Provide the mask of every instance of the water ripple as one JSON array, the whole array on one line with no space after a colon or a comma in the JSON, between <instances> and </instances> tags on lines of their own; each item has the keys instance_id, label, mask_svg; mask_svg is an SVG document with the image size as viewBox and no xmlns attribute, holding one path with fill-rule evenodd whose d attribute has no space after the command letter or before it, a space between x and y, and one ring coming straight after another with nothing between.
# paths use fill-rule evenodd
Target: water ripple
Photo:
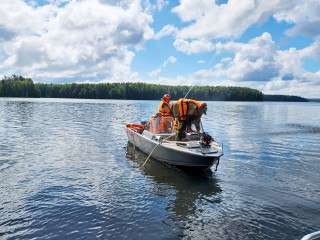
<instances>
[{"instance_id":1,"label":"water ripple","mask_svg":"<svg viewBox=\"0 0 320 240\"><path fill-rule=\"evenodd\" d=\"M147 155L129 145L123 129L126 122L138 122L158 112L159 101L78 100L58 99L0 99L0 212L0 239L7 239L214 239L300 239L303 234L317 230L320 219L319 197L320 121L319 105L304 103L268 103L208 102L208 115L203 116L203 126L212 136L223 140L225 153L221 160L218 172L193 173L184 171L151 159L145 168L139 170Z\"/></svg>"}]
</instances>

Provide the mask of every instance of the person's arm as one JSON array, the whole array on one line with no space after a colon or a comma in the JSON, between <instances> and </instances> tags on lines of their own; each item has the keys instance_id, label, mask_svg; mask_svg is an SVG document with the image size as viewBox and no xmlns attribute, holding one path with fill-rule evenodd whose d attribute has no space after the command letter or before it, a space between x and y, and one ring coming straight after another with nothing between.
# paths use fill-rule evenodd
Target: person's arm
<instances>
[{"instance_id":1,"label":"person's arm","mask_svg":"<svg viewBox=\"0 0 320 240\"><path fill-rule=\"evenodd\" d=\"M170 110L172 113L174 118L177 116L174 115L173 104L171 104L171 106Z\"/></svg>"},{"instance_id":2,"label":"person's arm","mask_svg":"<svg viewBox=\"0 0 320 240\"><path fill-rule=\"evenodd\" d=\"M196 119L196 121L194 123L195 126L197 131L199 132L200 130L200 119Z\"/></svg>"}]
</instances>

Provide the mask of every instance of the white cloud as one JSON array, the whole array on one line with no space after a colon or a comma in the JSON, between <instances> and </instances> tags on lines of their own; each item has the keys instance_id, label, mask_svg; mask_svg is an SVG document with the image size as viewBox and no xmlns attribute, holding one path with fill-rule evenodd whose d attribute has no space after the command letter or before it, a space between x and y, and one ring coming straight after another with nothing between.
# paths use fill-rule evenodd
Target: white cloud
<instances>
[{"instance_id":1,"label":"white cloud","mask_svg":"<svg viewBox=\"0 0 320 240\"><path fill-rule=\"evenodd\" d=\"M183 52L190 55L190 54L194 53L207 52L212 51L214 48L214 46L212 42L204 39L198 40L194 40L190 42L182 39L176 39L173 44L175 48L179 51Z\"/></svg>"},{"instance_id":2,"label":"white cloud","mask_svg":"<svg viewBox=\"0 0 320 240\"><path fill-rule=\"evenodd\" d=\"M298 80L295 79L291 81L285 81L279 78L269 82L265 85L261 86L260 90L267 94L291 95L295 95L304 97L309 98L319 98L320 84L319 85L320 74L318 73L317 72L318 78L318 85L313 82L305 82ZM312 91L309 90L312 89Z\"/></svg>"},{"instance_id":3,"label":"white cloud","mask_svg":"<svg viewBox=\"0 0 320 240\"><path fill-rule=\"evenodd\" d=\"M294 27L286 31L286 34L289 36L296 36L300 35L308 37L315 38L320 35L320 27L319 29L320 24L320 20L318 21L309 22L305 23L301 23Z\"/></svg>"},{"instance_id":4,"label":"white cloud","mask_svg":"<svg viewBox=\"0 0 320 240\"><path fill-rule=\"evenodd\" d=\"M319 41L315 41L314 43L300 50L294 49L296 48L291 48L288 50L282 51L278 51L278 54L276 60L276 64L281 65L282 67L282 72L285 74L289 73L290 74L296 76L300 76L301 80L306 73L307 73L305 69L303 67L303 59L307 57L309 57L313 58L318 61L320 61L320 54L319 56L320 49L320 45Z\"/></svg>"},{"instance_id":5,"label":"white cloud","mask_svg":"<svg viewBox=\"0 0 320 240\"><path fill-rule=\"evenodd\" d=\"M165 60L163 64L160 67L149 73L147 74L151 77L154 77L158 75L162 70L162 69L166 67L168 63L174 63L178 60L175 57L171 56L166 60Z\"/></svg>"},{"instance_id":6,"label":"white cloud","mask_svg":"<svg viewBox=\"0 0 320 240\"><path fill-rule=\"evenodd\" d=\"M161 0L157 0L157 8L160 12L161 11L163 7L169 4L169 1Z\"/></svg>"},{"instance_id":7,"label":"white cloud","mask_svg":"<svg viewBox=\"0 0 320 240\"><path fill-rule=\"evenodd\" d=\"M198 79L193 75L187 76L183 76L179 75L173 78L167 77L158 76L160 77L151 80L147 83L158 84L173 86L194 86L198 86L202 85L203 86L207 86L208 84L208 83Z\"/></svg>"},{"instance_id":8,"label":"white cloud","mask_svg":"<svg viewBox=\"0 0 320 240\"><path fill-rule=\"evenodd\" d=\"M269 33L265 33L259 37L250 40L248 44L231 42L225 43L227 44L218 43L216 47L218 53L225 51L231 52L235 53L234 59L226 58L228 59L223 59L223 61L215 66L218 76L225 75L229 79L236 81L268 81L274 77L278 76L279 72L279 66L275 62L274 58L277 53L277 47L274 42L273 42Z\"/></svg>"},{"instance_id":9,"label":"white cloud","mask_svg":"<svg viewBox=\"0 0 320 240\"><path fill-rule=\"evenodd\" d=\"M178 60L174 57L172 56L170 56L167 61L165 65L164 65L165 67L168 62L173 63L174 63Z\"/></svg>"},{"instance_id":10,"label":"white cloud","mask_svg":"<svg viewBox=\"0 0 320 240\"><path fill-rule=\"evenodd\" d=\"M300 50L293 48L286 50L279 50L277 45L273 42L269 33L265 33L258 37L251 40L246 44L235 42L220 43L216 44L217 53L220 54L225 51L233 53L235 57L230 57L224 58L210 70L200 70L193 75L201 82L205 81L208 83L213 84L218 81L219 85L236 86L245 86L259 89L265 93L276 94L281 94L298 95L307 97L311 97L310 89L320 89L320 71L315 73L306 71L303 67L303 61L307 56L319 61L320 43L316 41L310 45Z\"/></svg>"},{"instance_id":11,"label":"white cloud","mask_svg":"<svg viewBox=\"0 0 320 240\"><path fill-rule=\"evenodd\" d=\"M150 0L145 0L140 2L142 3L142 4L145 8L146 12L150 13L150 14L156 11L160 11L159 12L163 10L163 8L169 4L169 1L163 0L156 0L151 2ZM119 0L111 0L116 2ZM104 0L107 1L111 1L109 0ZM122 0L124 1L126 0Z\"/></svg>"},{"instance_id":12,"label":"white cloud","mask_svg":"<svg viewBox=\"0 0 320 240\"><path fill-rule=\"evenodd\" d=\"M178 30L178 29L171 25L167 25L165 26L156 34L154 38L157 40L158 40L163 37L169 35L175 35Z\"/></svg>"},{"instance_id":13,"label":"white cloud","mask_svg":"<svg viewBox=\"0 0 320 240\"><path fill-rule=\"evenodd\" d=\"M73 0L47 0L50 4L59 6L63 4L65 4L72 1ZM34 1L36 0L32 0ZM36 4L37 6L37 3Z\"/></svg>"},{"instance_id":14,"label":"white cloud","mask_svg":"<svg viewBox=\"0 0 320 240\"><path fill-rule=\"evenodd\" d=\"M295 23L296 25L292 28L286 31L287 35L292 36L302 35L305 36L315 38L320 35L319 25L320 23L320 2L317 0L310 0L306 1L302 1L298 4L292 8L284 9L274 14L274 18L279 22L284 21L290 23Z\"/></svg>"},{"instance_id":15,"label":"white cloud","mask_svg":"<svg viewBox=\"0 0 320 240\"><path fill-rule=\"evenodd\" d=\"M171 10L180 17L183 22L190 23L176 34L178 39L194 39L205 38L209 39L228 38L237 38L252 25L265 22L270 16L274 16L279 21L283 21L308 24L309 22L319 21L320 3L318 0L308 0L304 1L294 0L271 0L267 1L261 0L230 0L225 4L217 5L215 1L207 0L194 1L192 0L181 0L179 5Z\"/></svg>"},{"instance_id":16,"label":"white cloud","mask_svg":"<svg viewBox=\"0 0 320 240\"><path fill-rule=\"evenodd\" d=\"M182 21L191 22L190 25L182 29L177 35L178 38L185 39L192 39L205 37L211 39L215 38L238 37L250 26L255 23L260 21L265 18L265 13L271 12L264 3L260 1L244 0L229 0L227 4L217 5L215 1L205 0L198 1L186 0L181 0L180 5L173 9L174 13L178 14ZM271 6L273 1L268 1Z\"/></svg>"},{"instance_id":17,"label":"white cloud","mask_svg":"<svg viewBox=\"0 0 320 240\"><path fill-rule=\"evenodd\" d=\"M15 73L35 77L50 78L79 76L84 77L94 77L101 73L107 78L113 78L116 82L118 78L129 78L135 74L130 72L130 66L134 53L127 49L134 46L138 50L143 48L145 42L153 37L153 31L149 26L153 20L152 16L144 13L139 0L126 1L126 5L108 5L106 1L90 0L65 2L61 8L54 5L36 6L28 5L18 0L11 1L2 1L0 8L0 42L0 52L4 52L6 57L0 64L1 69L9 69Z\"/></svg>"},{"instance_id":18,"label":"white cloud","mask_svg":"<svg viewBox=\"0 0 320 240\"><path fill-rule=\"evenodd\" d=\"M8 31L12 33L12 38L7 40L12 40L14 37L34 34L38 35L43 33L46 23L47 23L46 18L50 18L57 13L58 9L56 6L50 5L40 8L35 8L26 4L22 1L18 0L12 0L10 1L1 1L0 8L0 16L1 14L0 23L1 28L0 37L4 30Z\"/></svg>"},{"instance_id":19,"label":"white cloud","mask_svg":"<svg viewBox=\"0 0 320 240\"><path fill-rule=\"evenodd\" d=\"M310 17L307 11L299 11L298 15L302 18L306 19L302 26L294 30L288 31L291 35L301 33L303 29L307 34L314 36L318 34L317 22L319 15L317 9L320 8L320 3L313 1L283 1L273 0L269 1L235 0L229 0L227 4L218 5L214 1L208 0L195 1L189 0L181 0L180 5L171 10L178 15L182 21L186 22L187 26L175 32L177 38L173 45L179 50L188 54L201 52L212 51L213 47L206 47L198 48L194 47L196 41L203 41L204 38L208 44L212 39L227 38L235 38L240 37L243 32L253 25L265 22L270 16L274 16L279 21L281 20L280 16L281 12L288 14L295 11L291 9L299 9L300 6L313 12ZM298 22L299 19L294 19L293 16L291 21ZM192 41L186 39L197 39ZM312 6L314 7L311 11Z\"/></svg>"},{"instance_id":20,"label":"white cloud","mask_svg":"<svg viewBox=\"0 0 320 240\"><path fill-rule=\"evenodd\" d=\"M293 4L290 4L291 7L287 8L278 9L278 11L274 13L274 18L278 21L285 21L291 23L301 23L309 21L311 22L320 20L320 14L319 16L320 8L320 4L318 0L307 0L303 1L293 1Z\"/></svg>"}]
</instances>

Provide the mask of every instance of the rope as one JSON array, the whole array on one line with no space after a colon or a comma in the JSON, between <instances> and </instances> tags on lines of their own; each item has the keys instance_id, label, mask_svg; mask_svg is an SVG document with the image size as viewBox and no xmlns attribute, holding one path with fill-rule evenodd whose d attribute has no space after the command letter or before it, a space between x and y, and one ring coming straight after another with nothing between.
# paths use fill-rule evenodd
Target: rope
<instances>
[{"instance_id":1,"label":"rope","mask_svg":"<svg viewBox=\"0 0 320 240\"><path fill-rule=\"evenodd\" d=\"M163 139L156 145L147 158L144 163L140 168L144 167L148 161L152 154L155 150L163 141L168 139L169 138L173 136L171 135Z\"/></svg>"}]
</instances>

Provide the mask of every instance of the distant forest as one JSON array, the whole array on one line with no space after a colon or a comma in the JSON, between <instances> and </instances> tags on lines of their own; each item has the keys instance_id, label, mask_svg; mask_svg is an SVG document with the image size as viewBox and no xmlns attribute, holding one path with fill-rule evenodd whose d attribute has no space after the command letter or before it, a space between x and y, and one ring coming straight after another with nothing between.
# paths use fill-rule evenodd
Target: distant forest
<instances>
[{"instance_id":1,"label":"distant forest","mask_svg":"<svg viewBox=\"0 0 320 240\"><path fill-rule=\"evenodd\" d=\"M307 102L310 100L301 97L295 96L279 95L264 95L264 101L282 101L299 102Z\"/></svg>"},{"instance_id":2,"label":"distant forest","mask_svg":"<svg viewBox=\"0 0 320 240\"><path fill-rule=\"evenodd\" d=\"M29 78L14 75L10 77L5 77L0 82L0 97L55 98L72 98L95 99L116 99L139 100L160 100L162 96L166 93L170 95L172 99L176 99L183 98L190 89L190 86L177 86L161 85L141 83L112 83L90 84L78 84L74 83L70 84L51 84L35 83ZM241 87L229 87L197 86L192 88L192 89L186 98L195 99L201 101L308 101L307 99L295 96L275 95L265 95L260 91L253 89Z\"/></svg>"}]
</instances>

